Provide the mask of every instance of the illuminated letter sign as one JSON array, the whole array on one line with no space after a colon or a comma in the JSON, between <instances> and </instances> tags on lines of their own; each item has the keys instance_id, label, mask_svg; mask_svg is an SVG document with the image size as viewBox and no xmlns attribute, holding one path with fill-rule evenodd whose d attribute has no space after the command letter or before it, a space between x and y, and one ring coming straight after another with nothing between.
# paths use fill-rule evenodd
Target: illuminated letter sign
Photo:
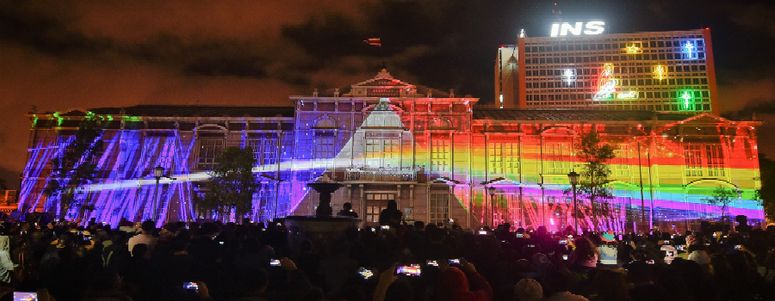
<instances>
[{"instance_id":1,"label":"illuminated letter sign","mask_svg":"<svg viewBox=\"0 0 775 301\"><path fill-rule=\"evenodd\" d=\"M578 36L581 35L595 35L602 34L605 29L605 21L590 21L588 22L577 22L571 23L567 22L557 23L552 23L551 30L550 37L567 36L570 32L570 35Z\"/></svg>"}]
</instances>

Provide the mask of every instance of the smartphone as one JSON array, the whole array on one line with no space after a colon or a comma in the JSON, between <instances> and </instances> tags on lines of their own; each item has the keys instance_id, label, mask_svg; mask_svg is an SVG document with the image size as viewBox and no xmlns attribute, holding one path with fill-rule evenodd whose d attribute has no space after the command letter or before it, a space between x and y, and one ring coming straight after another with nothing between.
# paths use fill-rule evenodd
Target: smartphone
<instances>
[{"instance_id":1,"label":"smartphone","mask_svg":"<svg viewBox=\"0 0 775 301\"><path fill-rule=\"evenodd\" d=\"M568 241L567 243L567 240L560 240L559 243L561 245L567 245Z\"/></svg>"},{"instance_id":2,"label":"smartphone","mask_svg":"<svg viewBox=\"0 0 775 301\"><path fill-rule=\"evenodd\" d=\"M651 259L649 260L644 261L647 263L645 264L649 264L651 265L655 264L655 261Z\"/></svg>"},{"instance_id":3,"label":"smartphone","mask_svg":"<svg viewBox=\"0 0 775 301\"><path fill-rule=\"evenodd\" d=\"M454 258L456 259L448 259L448 264L453 265L460 265L460 259L458 258Z\"/></svg>"},{"instance_id":4,"label":"smartphone","mask_svg":"<svg viewBox=\"0 0 775 301\"><path fill-rule=\"evenodd\" d=\"M742 248L742 245L735 245L734 248L736 250L742 250L743 246Z\"/></svg>"},{"instance_id":5,"label":"smartphone","mask_svg":"<svg viewBox=\"0 0 775 301\"><path fill-rule=\"evenodd\" d=\"M197 283L193 282L185 282L183 285L183 289L187 291L190 291L196 293L199 291L199 287Z\"/></svg>"},{"instance_id":6,"label":"smartphone","mask_svg":"<svg viewBox=\"0 0 775 301\"><path fill-rule=\"evenodd\" d=\"M388 225L381 225L380 228L382 230L390 230L390 226Z\"/></svg>"},{"instance_id":7,"label":"smartphone","mask_svg":"<svg viewBox=\"0 0 775 301\"><path fill-rule=\"evenodd\" d=\"M567 261L568 259L568 255L567 254L563 254L562 257L562 259Z\"/></svg>"},{"instance_id":8,"label":"smartphone","mask_svg":"<svg viewBox=\"0 0 775 301\"><path fill-rule=\"evenodd\" d=\"M671 244L670 240L664 240L663 243L664 245L668 245Z\"/></svg>"},{"instance_id":9,"label":"smartphone","mask_svg":"<svg viewBox=\"0 0 775 301\"><path fill-rule=\"evenodd\" d=\"M684 251L684 245L677 245L676 248L678 251Z\"/></svg>"},{"instance_id":10,"label":"smartphone","mask_svg":"<svg viewBox=\"0 0 775 301\"><path fill-rule=\"evenodd\" d=\"M523 238L524 236L524 234L522 233L517 233L516 236L516 238Z\"/></svg>"},{"instance_id":11,"label":"smartphone","mask_svg":"<svg viewBox=\"0 0 775 301\"><path fill-rule=\"evenodd\" d=\"M486 235L489 233L485 230L479 230L478 233L480 235Z\"/></svg>"},{"instance_id":12,"label":"smartphone","mask_svg":"<svg viewBox=\"0 0 775 301\"><path fill-rule=\"evenodd\" d=\"M223 245L226 243L223 241L219 241L219 243L218 241L219 245Z\"/></svg>"},{"instance_id":13,"label":"smartphone","mask_svg":"<svg viewBox=\"0 0 775 301\"><path fill-rule=\"evenodd\" d=\"M417 277L421 276L421 268L419 264L410 264L408 265L401 265L397 266L395 273L397 275L401 275L411 277Z\"/></svg>"},{"instance_id":14,"label":"smartphone","mask_svg":"<svg viewBox=\"0 0 775 301\"><path fill-rule=\"evenodd\" d=\"M373 271L364 267L359 267L358 271L357 272L360 277L364 280L368 280L374 277L374 275Z\"/></svg>"},{"instance_id":15,"label":"smartphone","mask_svg":"<svg viewBox=\"0 0 775 301\"><path fill-rule=\"evenodd\" d=\"M280 267L281 265L281 263L279 259L270 259L270 266L273 267Z\"/></svg>"},{"instance_id":16,"label":"smartphone","mask_svg":"<svg viewBox=\"0 0 775 301\"><path fill-rule=\"evenodd\" d=\"M527 247L530 248L535 248L535 245L533 244L528 244Z\"/></svg>"},{"instance_id":17,"label":"smartphone","mask_svg":"<svg viewBox=\"0 0 775 301\"><path fill-rule=\"evenodd\" d=\"M14 291L13 294L13 301L38 301L38 296L36 292L22 292Z\"/></svg>"},{"instance_id":18,"label":"smartphone","mask_svg":"<svg viewBox=\"0 0 775 301\"><path fill-rule=\"evenodd\" d=\"M439 267L439 265L437 261L435 260L427 260L426 263L427 266Z\"/></svg>"}]
</instances>

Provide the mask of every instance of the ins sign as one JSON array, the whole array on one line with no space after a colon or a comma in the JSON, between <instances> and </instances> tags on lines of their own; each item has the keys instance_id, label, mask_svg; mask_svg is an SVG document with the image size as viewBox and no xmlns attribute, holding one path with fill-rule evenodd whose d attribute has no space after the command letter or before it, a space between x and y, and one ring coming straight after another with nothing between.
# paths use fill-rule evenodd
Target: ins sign
<instances>
[{"instance_id":1,"label":"ins sign","mask_svg":"<svg viewBox=\"0 0 775 301\"><path fill-rule=\"evenodd\" d=\"M568 22L556 23L552 23L550 37L566 36L569 34L574 36L585 35L595 35L602 34L605 29L605 21L590 21L588 22L576 22L572 24Z\"/></svg>"}]
</instances>

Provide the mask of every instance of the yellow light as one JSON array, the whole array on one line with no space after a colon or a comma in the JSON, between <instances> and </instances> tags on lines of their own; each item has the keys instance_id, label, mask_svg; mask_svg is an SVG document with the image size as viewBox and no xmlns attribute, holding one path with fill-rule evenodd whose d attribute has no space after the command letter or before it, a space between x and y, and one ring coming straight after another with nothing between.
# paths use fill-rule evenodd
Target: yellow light
<instances>
[{"instance_id":1,"label":"yellow light","mask_svg":"<svg viewBox=\"0 0 775 301\"><path fill-rule=\"evenodd\" d=\"M626 53L629 54L637 54L642 53L642 52L641 48L634 44L632 44L626 46Z\"/></svg>"},{"instance_id":2,"label":"yellow light","mask_svg":"<svg viewBox=\"0 0 775 301\"><path fill-rule=\"evenodd\" d=\"M666 78L668 73L667 68L665 65L656 65L655 64L653 74L654 72L654 79L662 80Z\"/></svg>"}]
</instances>

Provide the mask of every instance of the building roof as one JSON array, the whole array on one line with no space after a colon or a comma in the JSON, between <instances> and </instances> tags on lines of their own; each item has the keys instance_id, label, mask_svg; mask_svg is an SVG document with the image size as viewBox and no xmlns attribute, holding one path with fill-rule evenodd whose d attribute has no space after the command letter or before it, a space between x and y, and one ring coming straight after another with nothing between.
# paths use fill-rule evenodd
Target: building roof
<instances>
[{"instance_id":1,"label":"building roof","mask_svg":"<svg viewBox=\"0 0 775 301\"><path fill-rule=\"evenodd\" d=\"M294 117L294 107L267 107L245 106L210 106L188 105L137 105L128 107L110 107L89 109L89 111L99 114L122 115L157 117L290 117ZM76 116L84 113L77 111L72 111L62 115L67 116Z\"/></svg>"},{"instance_id":2,"label":"building roof","mask_svg":"<svg viewBox=\"0 0 775 301\"><path fill-rule=\"evenodd\" d=\"M676 121L687 119L691 115L672 113L663 113L648 111L595 110L580 110L558 109L549 110L543 109L514 109L476 108L473 112L473 119L505 120L542 121L642 121L651 120Z\"/></svg>"}]
</instances>

